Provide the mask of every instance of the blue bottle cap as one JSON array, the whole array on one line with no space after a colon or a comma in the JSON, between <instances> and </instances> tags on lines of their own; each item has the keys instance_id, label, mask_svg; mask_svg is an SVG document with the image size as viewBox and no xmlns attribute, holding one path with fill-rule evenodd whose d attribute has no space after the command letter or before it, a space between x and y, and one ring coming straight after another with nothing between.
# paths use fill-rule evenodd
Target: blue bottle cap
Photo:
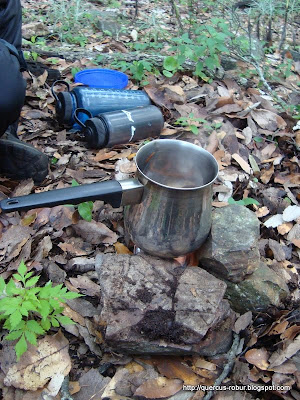
<instances>
[{"instance_id":1,"label":"blue bottle cap","mask_svg":"<svg viewBox=\"0 0 300 400\"><path fill-rule=\"evenodd\" d=\"M128 83L128 79L127 75L121 72L113 70L107 69L102 69L96 68L94 69L87 69L76 73L75 78L75 83L81 83L90 87L98 88L111 89L124 89Z\"/></svg>"}]
</instances>

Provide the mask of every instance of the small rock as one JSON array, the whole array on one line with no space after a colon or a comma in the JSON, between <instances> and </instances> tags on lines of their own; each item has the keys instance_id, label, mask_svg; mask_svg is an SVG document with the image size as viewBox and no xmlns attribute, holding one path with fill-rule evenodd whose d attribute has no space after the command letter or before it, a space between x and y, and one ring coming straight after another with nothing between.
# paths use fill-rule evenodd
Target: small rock
<instances>
[{"instance_id":1,"label":"small rock","mask_svg":"<svg viewBox=\"0 0 300 400\"><path fill-rule=\"evenodd\" d=\"M99 20L97 24L97 26L102 32L107 33L105 32L110 32L110 33L113 37L117 37L121 29L121 26L116 21L109 19L105 19L107 20Z\"/></svg>"},{"instance_id":2,"label":"small rock","mask_svg":"<svg viewBox=\"0 0 300 400\"><path fill-rule=\"evenodd\" d=\"M289 295L289 290L286 282L265 264L261 261L259 268L251 275L244 280L244 281L237 284L227 281L227 288L225 296L229 301L233 310L240 313L246 312L250 310L254 311L258 309L265 310L271 305L279 306L282 300Z\"/></svg>"},{"instance_id":3,"label":"small rock","mask_svg":"<svg viewBox=\"0 0 300 400\"><path fill-rule=\"evenodd\" d=\"M30 22L32 23L24 24L22 26L22 37L29 40L34 36L45 36L49 34L49 31L45 24L41 22Z\"/></svg>"},{"instance_id":4,"label":"small rock","mask_svg":"<svg viewBox=\"0 0 300 400\"><path fill-rule=\"evenodd\" d=\"M232 205L214 210L212 217L212 224L211 233L208 239L198 252L198 255L201 267L219 278L228 280L236 283L242 281L245 277L253 272L259 265L260 259L258 242L260 222L254 213L244 206L236 205Z\"/></svg>"}]
</instances>

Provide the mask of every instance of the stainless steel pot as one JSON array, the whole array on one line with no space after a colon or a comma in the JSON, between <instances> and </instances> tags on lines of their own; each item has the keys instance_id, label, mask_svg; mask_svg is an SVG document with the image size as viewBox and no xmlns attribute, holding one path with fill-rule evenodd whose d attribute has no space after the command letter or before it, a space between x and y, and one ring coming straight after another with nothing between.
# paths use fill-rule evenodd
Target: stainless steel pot
<instances>
[{"instance_id":1,"label":"stainless steel pot","mask_svg":"<svg viewBox=\"0 0 300 400\"><path fill-rule=\"evenodd\" d=\"M77 186L2 200L0 204L2 211L6 212L44 207L51 207L63 204L78 204L84 201L95 200L103 200L109 203L114 207L125 206L124 217L125 228L134 243L144 251L155 256L166 258L171 258L189 253L199 248L208 236L211 226L212 194L212 185L218 174L218 164L214 157L207 151L195 145L179 140L162 139L153 141L141 147L136 156L136 179L119 181L111 181Z\"/></svg>"}]
</instances>

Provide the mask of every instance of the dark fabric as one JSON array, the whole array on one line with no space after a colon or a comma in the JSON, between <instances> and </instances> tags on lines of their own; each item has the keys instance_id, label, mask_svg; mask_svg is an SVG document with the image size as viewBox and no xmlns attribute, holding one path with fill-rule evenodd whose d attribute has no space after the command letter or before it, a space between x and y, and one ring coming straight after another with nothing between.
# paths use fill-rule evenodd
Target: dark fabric
<instances>
[{"instance_id":1,"label":"dark fabric","mask_svg":"<svg viewBox=\"0 0 300 400\"><path fill-rule=\"evenodd\" d=\"M24 59L23 54L21 50L22 40L22 10L20 0L6 0L5 3L0 2L0 38L5 40L16 47L19 53L21 68L26 71L26 63Z\"/></svg>"},{"instance_id":2,"label":"dark fabric","mask_svg":"<svg viewBox=\"0 0 300 400\"><path fill-rule=\"evenodd\" d=\"M26 68L26 64L21 51L22 33L21 35L22 13L20 0L7 0L6 2L0 0L0 39L4 39L0 41L0 94L0 137L5 132L9 125L16 123L19 117L25 99L26 83L22 76L21 70Z\"/></svg>"},{"instance_id":3,"label":"dark fabric","mask_svg":"<svg viewBox=\"0 0 300 400\"><path fill-rule=\"evenodd\" d=\"M0 137L5 132L9 125L14 123L19 118L21 110L25 100L26 82L23 78L22 74L20 71L20 64L18 58L12 54L6 45L2 42L0 42L0 117Z\"/></svg>"}]
</instances>

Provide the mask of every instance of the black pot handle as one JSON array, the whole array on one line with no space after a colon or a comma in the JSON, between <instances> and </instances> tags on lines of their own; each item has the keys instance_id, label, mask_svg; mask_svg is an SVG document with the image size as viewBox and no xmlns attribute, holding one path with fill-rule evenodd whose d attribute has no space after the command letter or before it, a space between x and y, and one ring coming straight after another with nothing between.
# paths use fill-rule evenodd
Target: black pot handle
<instances>
[{"instance_id":1,"label":"black pot handle","mask_svg":"<svg viewBox=\"0 0 300 400\"><path fill-rule=\"evenodd\" d=\"M68 204L73 205L88 201L102 200L110 204L117 209L121 205L123 192L121 184L117 181L111 180L109 181L82 185L59 189L17 197L5 199L0 202L0 207L3 212L8 212L26 210L44 207L53 207L59 205Z\"/></svg>"}]
</instances>

